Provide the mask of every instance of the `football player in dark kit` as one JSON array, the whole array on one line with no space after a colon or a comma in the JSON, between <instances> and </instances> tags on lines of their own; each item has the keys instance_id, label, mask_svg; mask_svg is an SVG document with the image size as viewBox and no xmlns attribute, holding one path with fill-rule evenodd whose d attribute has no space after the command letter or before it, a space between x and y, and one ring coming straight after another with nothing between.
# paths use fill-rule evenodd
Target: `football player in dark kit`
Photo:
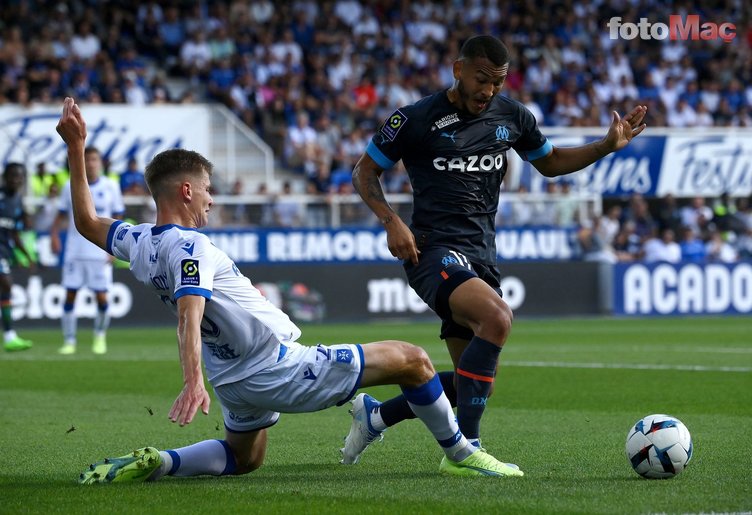
<instances>
[{"instance_id":1,"label":"football player in dark kit","mask_svg":"<svg viewBox=\"0 0 752 515\"><path fill-rule=\"evenodd\" d=\"M453 66L454 86L396 110L377 131L353 171L353 185L386 229L389 251L402 261L411 286L442 320L441 337L445 341L456 370L440 374L448 398L456 400L458 424L466 437L480 447L479 423L494 381L499 354L510 333L513 314L502 298L495 242L495 221L501 182L507 169L506 151L511 148L548 178L577 171L624 147L644 129L645 106L637 106L622 119L615 111L605 138L580 147L555 148L540 131L533 114L520 103L500 95L508 71L509 59L507 47L495 37L484 35L466 40ZM343 462L356 463L361 452L388 427L413 416L402 396L381 403L363 393L353 401L353 428L346 440ZM412 224L408 227L386 202L378 177L402 158L414 190ZM366 438L356 438L356 429L364 423L369 430Z\"/></svg>"},{"instance_id":2,"label":"football player in dark kit","mask_svg":"<svg viewBox=\"0 0 752 515\"><path fill-rule=\"evenodd\" d=\"M11 273L11 264L14 260L14 249L18 249L28 259L29 263L33 263L32 257L23 245L18 231L24 224L25 215L22 202L21 194L26 178L26 170L24 165L20 163L7 163L4 168L2 189L0 187L0 309L2 317L4 347L5 351L19 351L29 349L33 343L18 336L12 326L12 316L11 293L13 283Z\"/></svg>"}]
</instances>

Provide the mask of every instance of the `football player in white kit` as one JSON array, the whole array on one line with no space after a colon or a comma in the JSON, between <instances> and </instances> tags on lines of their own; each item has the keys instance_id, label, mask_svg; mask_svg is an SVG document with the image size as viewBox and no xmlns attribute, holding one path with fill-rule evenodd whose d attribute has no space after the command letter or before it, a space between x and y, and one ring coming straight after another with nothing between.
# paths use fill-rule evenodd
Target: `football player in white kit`
<instances>
[{"instance_id":1,"label":"football player in white kit","mask_svg":"<svg viewBox=\"0 0 752 515\"><path fill-rule=\"evenodd\" d=\"M107 294L112 284L112 257L82 236L74 225L71 198L71 186L69 181L63 188L60 198L60 210L50 230L52 250L58 255L62 250L59 235L61 227L67 223L67 231L63 265L62 282L66 292L61 320L64 342L58 352L67 355L76 353L77 319L74 308L78 290L86 286L94 292L97 304L97 311L94 322L94 335L92 349L95 354L106 354L106 331L109 325L108 302ZM124 212L124 204L119 184L102 174L103 166L101 154L95 147L87 147L84 152L87 183L93 197L96 213L100 216L111 218L121 218Z\"/></svg>"},{"instance_id":2,"label":"football player in white kit","mask_svg":"<svg viewBox=\"0 0 752 515\"><path fill-rule=\"evenodd\" d=\"M133 275L158 295L177 316L177 336L184 386L169 412L169 419L182 425L190 423L199 409L208 415L210 399L204 384L202 356L208 379L220 401L225 427L224 440L209 439L182 448L163 451L148 446L118 458L109 458L90 466L78 479L82 484L155 480L165 475L184 476L245 474L261 467L266 451L267 429L276 423L281 413L311 412L347 402L359 387L387 384L399 384L414 412L430 430L445 453L439 470L447 474L502 477L524 475L515 465L505 464L469 443L459 430L441 383L425 351L406 342L390 340L372 343L309 347L296 343L301 333L288 317L265 299L224 252L216 248L198 229L206 224L213 201L210 193L212 164L196 152L172 148L157 155L146 168L145 179L157 205L157 223L133 225L97 215L86 180L83 161L86 130L81 111L71 98L66 99L57 130L68 145L73 211L76 226L87 239L128 262ZM352 422L364 431L351 432L348 438L370 438L369 423ZM346 442L343 455L348 458L348 446L361 449L361 442ZM358 455L342 460L351 464Z\"/></svg>"}]
</instances>

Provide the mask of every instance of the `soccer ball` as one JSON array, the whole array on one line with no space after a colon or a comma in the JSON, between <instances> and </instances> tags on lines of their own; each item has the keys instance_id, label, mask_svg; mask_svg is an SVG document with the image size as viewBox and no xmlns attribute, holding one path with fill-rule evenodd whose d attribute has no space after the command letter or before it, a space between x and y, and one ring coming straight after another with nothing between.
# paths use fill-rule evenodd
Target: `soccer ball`
<instances>
[{"instance_id":1,"label":"soccer ball","mask_svg":"<svg viewBox=\"0 0 752 515\"><path fill-rule=\"evenodd\" d=\"M660 414L654 414L645 417L637 422L628 433L626 441L626 455L633 469L644 478L657 479L664 479L674 477L684 470L692 457L693 447L689 431L681 421L668 415Z\"/></svg>"}]
</instances>

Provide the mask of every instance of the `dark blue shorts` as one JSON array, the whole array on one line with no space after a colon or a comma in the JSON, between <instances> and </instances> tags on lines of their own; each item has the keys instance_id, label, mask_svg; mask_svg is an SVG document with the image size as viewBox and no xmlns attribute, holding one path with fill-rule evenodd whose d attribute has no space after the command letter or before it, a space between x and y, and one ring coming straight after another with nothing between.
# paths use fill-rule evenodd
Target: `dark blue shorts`
<instances>
[{"instance_id":1,"label":"dark blue shorts","mask_svg":"<svg viewBox=\"0 0 752 515\"><path fill-rule=\"evenodd\" d=\"M441 338L456 337L468 340L473 337L473 333L470 329L460 325L453 321L449 304L449 296L459 285L472 278L477 277L489 284L501 297L502 293L500 286L500 274L496 266L484 264L472 263L462 254L447 247L431 247L422 249L417 267L407 260L403 263L410 286L414 289L423 301L431 307L442 320Z\"/></svg>"}]
</instances>

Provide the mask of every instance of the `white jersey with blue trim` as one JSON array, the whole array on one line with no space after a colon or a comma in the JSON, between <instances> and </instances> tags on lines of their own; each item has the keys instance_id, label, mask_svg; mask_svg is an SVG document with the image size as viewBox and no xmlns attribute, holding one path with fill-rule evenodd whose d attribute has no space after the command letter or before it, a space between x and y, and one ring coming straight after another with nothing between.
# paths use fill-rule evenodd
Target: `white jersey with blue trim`
<instances>
[{"instance_id":1,"label":"white jersey with blue trim","mask_svg":"<svg viewBox=\"0 0 752 515\"><path fill-rule=\"evenodd\" d=\"M241 380L277 361L281 343L291 345L300 337L301 331L285 314L266 299L239 270L226 253L215 247L207 236L195 230L174 225L157 226L148 223L134 226L117 220L111 225L107 240L107 250L116 257L129 261L131 271L138 280L153 290L172 311L177 315L177 300L183 295L200 295L207 299L201 327L203 357L209 382L216 386Z\"/></svg>"},{"instance_id":2,"label":"white jersey with blue trim","mask_svg":"<svg viewBox=\"0 0 752 515\"><path fill-rule=\"evenodd\" d=\"M100 248L83 237L76 228L73 217L70 182L64 186L60 196L59 207L60 212L68 215L68 226L65 244L65 261L82 259L83 260L107 260L107 254ZM119 184L107 177L101 176L89 186L97 215L101 217L111 218L115 216L121 216L125 210L124 202Z\"/></svg>"}]
</instances>

